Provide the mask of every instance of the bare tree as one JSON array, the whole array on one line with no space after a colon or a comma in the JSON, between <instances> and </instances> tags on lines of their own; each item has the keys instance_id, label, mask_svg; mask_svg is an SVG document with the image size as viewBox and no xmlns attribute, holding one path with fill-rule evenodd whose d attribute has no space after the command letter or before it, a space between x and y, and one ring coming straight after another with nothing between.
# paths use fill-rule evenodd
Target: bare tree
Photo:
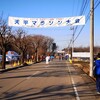
<instances>
[{"instance_id":1,"label":"bare tree","mask_svg":"<svg viewBox=\"0 0 100 100\"><path fill-rule=\"evenodd\" d=\"M32 45L34 49L35 55L35 62L38 62L38 51L40 46L41 46L43 38L43 36L39 35L35 35L33 36L32 37Z\"/></svg>"},{"instance_id":2,"label":"bare tree","mask_svg":"<svg viewBox=\"0 0 100 100\"><path fill-rule=\"evenodd\" d=\"M30 44L30 40L29 40L28 36L27 36L25 31L21 29L19 29L15 32L14 39L14 44L19 51L21 55L21 64L24 65L25 60L27 56L27 51Z\"/></svg>"},{"instance_id":3,"label":"bare tree","mask_svg":"<svg viewBox=\"0 0 100 100\"><path fill-rule=\"evenodd\" d=\"M52 44L53 40L52 38L41 35L35 35L33 36L32 37L32 45L34 49L35 53L35 61L38 62L39 58L38 60L38 55L45 54L46 54L47 50L49 49L51 44Z\"/></svg>"},{"instance_id":4,"label":"bare tree","mask_svg":"<svg viewBox=\"0 0 100 100\"><path fill-rule=\"evenodd\" d=\"M52 50L52 45L54 41L54 39L50 37L45 37L44 42L44 43L43 47L46 52L48 51L51 52Z\"/></svg>"},{"instance_id":5,"label":"bare tree","mask_svg":"<svg viewBox=\"0 0 100 100\"><path fill-rule=\"evenodd\" d=\"M2 52L2 69L5 69L6 53L10 47L11 45L12 40L11 40L13 36L11 31L11 27L8 27L6 22L4 20L3 21L1 17L0 20L0 49Z\"/></svg>"}]
</instances>

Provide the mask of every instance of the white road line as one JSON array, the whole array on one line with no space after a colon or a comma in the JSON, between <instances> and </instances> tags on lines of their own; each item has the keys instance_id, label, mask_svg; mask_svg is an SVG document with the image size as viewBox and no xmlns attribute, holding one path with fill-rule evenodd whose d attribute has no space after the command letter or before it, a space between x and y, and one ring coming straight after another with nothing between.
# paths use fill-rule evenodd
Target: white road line
<instances>
[{"instance_id":1,"label":"white road line","mask_svg":"<svg viewBox=\"0 0 100 100\"><path fill-rule=\"evenodd\" d=\"M73 77L71 76L71 72L69 66L68 68L71 79L74 90L76 96L76 100L80 100L78 92L76 87L75 84Z\"/></svg>"},{"instance_id":2,"label":"white road line","mask_svg":"<svg viewBox=\"0 0 100 100\"><path fill-rule=\"evenodd\" d=\"M34 75L35 75L41 71L37 71L25 79L29 79Z\"/></svg>"},{"instance_id":3,"label":"white road line","mask_svg":"<svg viewBox=\"0 0 100 100\"><path fill-rule=\"evenodd\" d=\"M49 65L47 66L45 66L45 68L49 67Z\"/></svg>"}]
</instances>

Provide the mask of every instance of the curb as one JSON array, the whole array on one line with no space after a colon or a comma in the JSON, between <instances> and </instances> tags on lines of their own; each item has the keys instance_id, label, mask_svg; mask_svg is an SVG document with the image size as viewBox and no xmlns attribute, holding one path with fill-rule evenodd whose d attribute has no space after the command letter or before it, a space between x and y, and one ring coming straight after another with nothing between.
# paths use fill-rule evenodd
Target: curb
<instances>
[{"instance_id":1,"label":"curb","mask_svg":"<svg viewBox=\"0 0 100 100\"><path fill-rule=\"evenodd\" d=\"M33 64L34 64L36 63L32 63L32 64L30 64L19 66L14 67L6 69L4 69L0 70L0 74L5 72L9 71L20 68L32 65Z\"/></svg>"},{"instance_id":2,"label":"curb","mask_svg":"<svg viewBox=\"0 0 100 100\"><path fill-rule=\"evenodd\" d=\"M15 67L6 69L2 69L0 72L0 74L11 70L17 69L22 67L26 67L24 66L19 66Z\"/></svg>"}]
</instances>

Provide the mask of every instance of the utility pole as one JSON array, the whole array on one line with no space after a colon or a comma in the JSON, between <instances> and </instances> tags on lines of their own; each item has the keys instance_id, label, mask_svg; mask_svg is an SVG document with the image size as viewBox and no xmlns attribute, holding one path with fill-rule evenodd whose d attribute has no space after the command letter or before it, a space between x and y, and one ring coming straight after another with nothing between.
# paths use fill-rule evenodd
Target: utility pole
<instances>
[{"instance_id":1,"label":"utility pole","mask_svg":"<svg viewBox=\"0 0 100 100\"><path fill-rule=\"evenodd\" d=\"M71 57L73 61L73 57L74 47L74 27L71 27L70 30L72 30L72 56Z\"/></svg>"},{"instance_id":2,"label":"utility pole","mask_svg":"<svg viewBox=\"0 0 100 100\"><path fill-rule=\"evenodd\" d=\"M94 0L90 0L90 76L93 76L93 70L94 56Z\"/></svg>"},{"instance_id":3,"label":"utility pole","mask_svg":"<svg viewBox=\"0 0 100 100\"><path fill-rule=\"evenodd\" d=\"M72 59L73 61L73 57L74 47L74 29L73 27L73 32L72 43Z\"/></svg>"}]
</instances>

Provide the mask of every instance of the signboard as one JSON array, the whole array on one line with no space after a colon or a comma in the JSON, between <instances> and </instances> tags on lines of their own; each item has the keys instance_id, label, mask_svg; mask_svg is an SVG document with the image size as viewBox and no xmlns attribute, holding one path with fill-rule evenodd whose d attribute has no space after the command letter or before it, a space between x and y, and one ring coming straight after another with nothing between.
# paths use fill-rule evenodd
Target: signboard
<instances>
[{"instance_id":1,"label":"signboard","mask_svg":"<svg viewBox=\"0 0 100 100\"><path fill-rule=\"evenodd\" d=\"M25 27L36 28L40 28L55 27L60 27L72 25L72 26L77 25L84 25L85 23L85 16L81 16L71 17L57 18L27 18L13 17L10 16L8 20L8 25L11 26Z\"/></svg>"},{"instance_id":2,"label":"signboard","mask_svg":"<svg viewBox=\"0 0 100 100\"><path fill-rule=\"evenodd\" d=\"M73 57L84 58L90 58L90 52L73 52L72 55Z\"/></svg>"},{"instance_id":3,"label":"signboard","mask_svg":"<svg viewBox=\"0 0 100 100\"><path fill-rule=\"evenodd\" d=\"M65 53L65 51L57 51L57 53Z\"/></svg>"}]
</instances>

